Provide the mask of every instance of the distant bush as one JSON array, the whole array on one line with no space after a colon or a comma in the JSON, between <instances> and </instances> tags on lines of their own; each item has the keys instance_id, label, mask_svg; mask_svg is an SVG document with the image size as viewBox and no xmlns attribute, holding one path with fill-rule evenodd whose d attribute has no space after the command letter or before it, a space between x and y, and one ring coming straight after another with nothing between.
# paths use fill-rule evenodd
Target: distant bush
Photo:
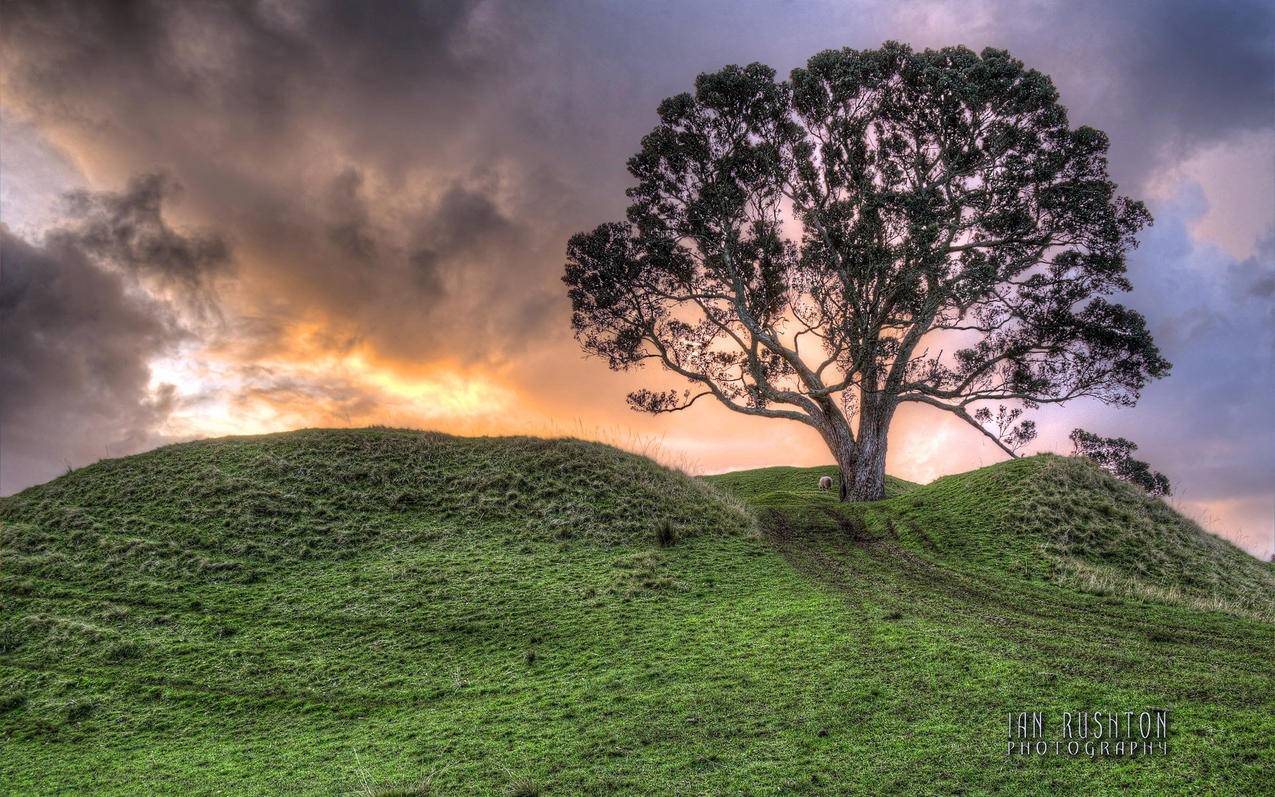
<instances>
[{"instance_id":1,"label":"distant bush","mask_svg":"<svg viewBox=\"0 0 1275 797\"><path fill-rule=\"evenodd\" d=\"M1137 450L1137 445L1125 438L1105 438L1078 428L1072 431L1070 438L1073 444L1073 454L1088 458L1105 471L1116 477L1141 487L1151 496L1171 496L1171 487L1168 479L1161 473L1151 470L1148 463L1132 458L1132 453Z\"/></svg>"}]
</instances>

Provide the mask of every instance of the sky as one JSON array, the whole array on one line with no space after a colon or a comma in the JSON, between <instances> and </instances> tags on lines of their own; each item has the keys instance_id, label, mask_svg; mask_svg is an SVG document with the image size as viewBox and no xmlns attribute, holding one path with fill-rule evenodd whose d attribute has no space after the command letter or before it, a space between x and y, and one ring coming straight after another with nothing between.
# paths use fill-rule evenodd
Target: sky
<instances>
[{"instance_id":1,"label":"sky","mask_svg":"<svg viewBox=\"0 0 1275 797\"><path fill-rule=\"evenodd\" d=\"M600 438L694 472L831 461L816 433L798 423L740 416L702 402L684 413L652 417L627 410L623 397L636 387L676 385L656 371L618 374L583 356L571 333L562 272L567 237L624 216L626 167L662 98L690 89L697 73L760 60L785 75L821 49L881 45L999 47L1054 78L1073 123L1093 125L1111 136L1110 169L1122 192L1145 201L1156 219L1129 262L1134 291L1120 299L1142 313L1173 370L1129 410L1080 401L1038 412L1040 436L1028 450L1066 452L1072 427L1127 437L1175 486L1174 504L1211 530L1266 558L1275 542L1275 226L1275 10L1265 2L425 2L64 3L10 1L0 9L0 494L9 494L85 464L191 438L325 426L396 425L472 434L526 433ZM999 461L1004 455L972 429L937 411L914 405L901 409L890 436L888 471L919 482Z\"/></svg>"}]
</instances>

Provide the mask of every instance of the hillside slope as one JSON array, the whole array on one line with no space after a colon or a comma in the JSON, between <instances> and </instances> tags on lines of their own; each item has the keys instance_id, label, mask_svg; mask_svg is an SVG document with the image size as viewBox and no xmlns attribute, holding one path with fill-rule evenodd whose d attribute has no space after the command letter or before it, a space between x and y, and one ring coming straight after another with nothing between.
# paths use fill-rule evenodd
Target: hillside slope
<instances>
[{"instance_id":1,"label":"hillside slope","mask_svg":"<svg viewBox=\"0 0 1275 797\"><path fill-rule=\"evenodd\" d=\"M976 560L987 566L1041 577L1059 584L1099 594L1113 593L1238 613L1275 621L1275 569L1177 513L1165 502L1107 474L1084 459L1041 455L938 480L898 503L905 534L945 555ZM1000 501L971 501L968 496L998 496ZM970 533L971 529L987 530L982 540Z\"/></svg>"},{"instance_id":2,"label":"hillside slope","mask_svg":"<svg viewBox=\"0 0 1275 797\"><path fill-rule=\"evenodd\" d=\"M1105 473L1083 459L1042 454L945 477L923 486L892 479L887 485L887 501L847 509L877 533L894 538L918 553L955 566L1013 574L1097 594L1113 593L1230 612L1275 622L1275 567L1258 560L1179 514L1163 501ZM832 467L812 468L769 468L710 477L706 480L746 498L753 506L777 508L812 522L830 523L827 511L836 507L835 496L814 488L820 475L836 474Z\"/></svg>"},{"instance_id":3,"label":"hillside slope","mask_svg":"<svg viewBox=\"0 0 1275 797\"><path fill-rule=\"evenodd\" d=\"M608 543L649 536L659 519L700 530L737 532L752 522L741 506L702 483L612 447L573 439L549 440L528 437L464 438L437 433L375 428L364 430L305 430L293 433L208 440L165 447L141 455L103 461L0 502L0 519L69 532L95 530L116 533L136 527L147 541L193 532L198 539L176 540L231 553L270 543L270 555L348 554L411 518L453 523L510 523L532 536L554 539L584 537Z\"/></svg>"},{"instance_id":4,"label":"hillside slope","mask_svg":"<svg viewBox=\"0 0 1275 797\"><path fill-rule=\"evenodd\" d=\"M1051 461L1028 460L909 489L882 503L845 506L809 487L811 473L765 471L697 481L602 445L521 438L465 439L393 429L303 432L187 444L92 466L0 502L0 794L755 794L1257 794L1271 766L1275 684L1269 664L1275 626L1250 614L1211 611L1145 594L1081 593L1032 560L1049 530L1016 531L1004 519L1053 498L1021 486ZM1166 706L1173 712L1172 755L1159 759L1008 758L1004 751L1006 711ZM1092 540L1051 553L1128 572L1125 555L1103 555L1102 511L1090 496ZM1179 553L1139 577L1157 585L1199 557L1186 541ZM674 545L657 544L661 527L673 531Z\"/></svg>"}]
</instances>

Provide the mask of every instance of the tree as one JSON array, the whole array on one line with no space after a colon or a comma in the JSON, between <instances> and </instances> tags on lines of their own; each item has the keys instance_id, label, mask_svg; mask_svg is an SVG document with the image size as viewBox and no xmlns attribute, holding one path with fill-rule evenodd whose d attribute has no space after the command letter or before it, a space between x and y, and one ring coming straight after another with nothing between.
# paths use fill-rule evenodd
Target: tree
<instances>
[{"instance_id":1,"label":"tree","mask_svg":"<svg viewBox=\"0 0 1275 797\"><path fill-rule=\"evenodd\" d=\"M688 390L637 390L627 398L633 408L652 413L681 411L707 395L740 413L807 423L823 437L842 472L841 499L881 499L888 430L897 407L911 401L953 414L992 439L1009 455L1034 432L1014 422L1002 430L985 427L977 402L1013 402L1027 408L1084 397L1131 406L1148 380L1166 374L1170 366L1160 355L1140 315L1103 297L1128 288L1125 257L1150 217L1143 204L1118 195L1107 173L1107 136L1091 127L1071 128L1051 80L997 49L976 53L961 47L919 52L888 42L878 51L823 51L781 83L766 65L732 66L697 77L694 92L668 98L658 106L659 122L627 165L634 178L627 218L570 238L565 272L577 338L585 350L623 371L654 360L692 385Z\"/></svg>"},{"instance_id":2,"label":"tree","mask_svg":"<svg viewBox=\"0 0 1275 797\"><path fill-rule=\"evenodd\" d=\"M1139 447L1125 438L1107 438L1076 428L1069 434L1073 445L1073 455L1083 456L1091 460L1100 468L1116 477L1142 487L1149 495L1160 496L1172 495L1169 479L1161 473L1152 470L1147 462L1133 459L1131 455Z\"/></svg>"}]
</instances>

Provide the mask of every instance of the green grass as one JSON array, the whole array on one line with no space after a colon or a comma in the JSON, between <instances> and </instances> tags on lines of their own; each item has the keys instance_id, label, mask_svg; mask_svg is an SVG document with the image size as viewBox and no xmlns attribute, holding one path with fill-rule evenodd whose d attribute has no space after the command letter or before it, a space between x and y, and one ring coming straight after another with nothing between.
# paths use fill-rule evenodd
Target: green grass
<instances>
[{"instance_id":1,"label":"green grass","mask_svg":"<svg viewBox=\"0 0 1275 797\"><path fill-rule=\"evenodd\" d=\"M807 503L814 502L836 504L838 497L839 472L835 464L809 468L778 466L742 471L738 471L707 477L706 480L730 492L748 496L750 502L770 500L777 501L789 497ZM916 488L917 484L887 475L885 487L887 498L896 496ZM833 490L818 489L818 481L823 475L833 479Z\"/></svg>"},{"instance_id":2,"label":"green grass","mask_svg":"<svg viewBox=\"0 0 1275 797\"><path fill-rule=\"evenodd\" d=\"M571 440L480 439L378 429L297 433L194 443L94 465L0 502L0 794L834 794L1262 794L1275 761L1272 570L1077 461L1047 457L1016 461L918 486L892 480L886 502L846 506L814 488L825 469L772 469L694 480L608 447ZM1171 754L1157 759L1009 759L1004 753L1006 713L1018 710L1140 709L1171 708Z\"/></svg>"}]
</instances>

